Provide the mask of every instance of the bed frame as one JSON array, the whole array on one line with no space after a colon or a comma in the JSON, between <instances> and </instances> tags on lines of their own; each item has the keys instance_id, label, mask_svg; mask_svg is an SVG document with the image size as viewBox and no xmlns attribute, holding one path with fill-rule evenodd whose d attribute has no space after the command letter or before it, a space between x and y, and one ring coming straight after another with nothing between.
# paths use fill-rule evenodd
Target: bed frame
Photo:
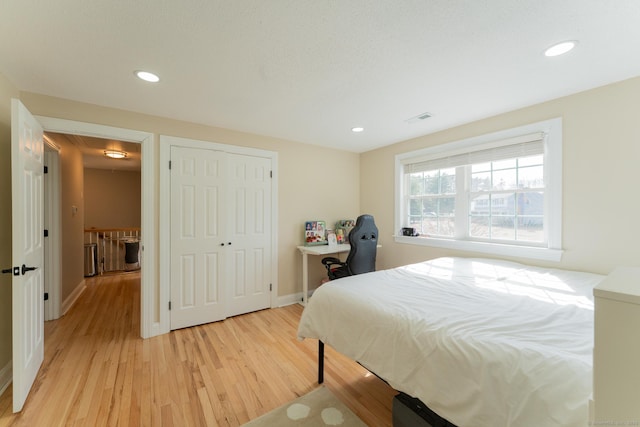
<instances>
[{"instance_id":1,"label":"bed frame","mask_svg":"<svg viewBox=\"0 0 640 427\"><path fill-rule=\"evenodd\" d=\"M321 384L324 382L324 343L320 340L318 340L318 383Z\"/></svg>"}]
</instances>

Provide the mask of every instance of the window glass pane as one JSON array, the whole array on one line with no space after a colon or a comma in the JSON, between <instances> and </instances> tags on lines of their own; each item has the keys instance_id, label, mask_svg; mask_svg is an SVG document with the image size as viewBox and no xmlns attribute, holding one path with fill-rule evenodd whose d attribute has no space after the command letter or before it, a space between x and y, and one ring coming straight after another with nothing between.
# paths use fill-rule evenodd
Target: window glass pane
<instances>
[{"instance_id":1,"label":"window glass pane","mask_svg":"<svg viewBox=\"0 0 640 427\"><path fill-rule=\"evenodd\" d=\"M439 204L438 215L441 217L449 217L454 215L455 209L455 197L445 197L439 199Z\"/></svg>"},{"instance_id":2,"label":"window glass pane","mask_svg":"<svg viewBox=\"0 0 640 427\"><path fill-rule=\"evenodd\" d=\"M516 186L517 182L516 175L516 169L506 169L508 170L494 171L493 174L493 184L492 188L495 190L500 190L513 189L517 188Z\"/></svg>"},{"instance_id":3,"label":"window glass pane","mask_svg":"<svg viewBox=\"0 0 640 427\"><path fill-rule=\"evenodd\" d=\"M544 215L544 193L540 192L528 192L526 193L520 193L518 196L517 203L518 215Z\"/></svg>"},{"instance_id":4,"label":"window glass pane","mask_svg":"<svg viewBox=\"0 0 640 427\"><path fill-rule=\"evenodd\" d=\"M422 204L423 208L422 210L423 216L428 217L437 217L438 205L437 199L433 198L428 198L430 199L425 199L422 201L423 205Z\"/></svg>"},{"instance_id":5,"label":"window glass pane","mask_svg":"<svg viewBox=\"0 0 640 427\"><path fill-rule=\"evenodd\" d=\"M490 238L489 216L471 216L469 222L469 232L471 237Z\"/></svg>"},{"instance_id":6,"label":"window glass pane","mask_svg":"<svg viewBox=\"0 0 640 427\"><path fill-rule=\"evenodd\" d=\"M517 223L517 241L536 242L540 243L544 242L543 217L541 216L519 216Z\"/></svg>"},{"instance_id":7,"label":"window glass pane","mask_svg":"<svg viewBox=\"0 0 640 427\"><path fill-rule=\"evenodd\" d=\"M411 173L410 176L410 186L409 195L413 196L414 195L419 195L423 194L424 190L424 182L423 173Z\"/></svg>"},{"instance_id":8,"label":"window glass pane","mask_svg":"<svg viewBox=\"0 0 640 427\"><path fill-rule=\"evenodd\" d=\"M543 166L539 166L521 167L518 171L518 188L522 189L535 188L544 188L543 170Z\"/></svg>"},{"instance_id":9,"label":"window glass pane","mask_svg":"<svg viewBox=\"0 0 640 427\"><path fill-rule=\"evenodd\" d=\"M515 214L515 194L511 193L509 194L495 194L491 195L491 216L508 216L512 218Z\"/></svg>"},{"instance_id":10,"label":"window glass pane","mask_svg":"<svg viewBox=\"0 0 640 427\"><path fill-rule=\"evenodd\" d=\"M455 185L456 181L455 174L455 169L442 170L441 181L441 194L452 194L456 192L456 188Z\"/></svg>"},{"instance_id":11,"label":"window glass pane","mask_svg":"<svg viewBox=\"0 0 640 427\"><path fill-rule=\"evenodd\" d=\"M438 234L442 236L455 236L455 222L454 218L450 217L438 217Z\"/></svg>"},{"instance_id":12,"label":"window glass pane","mask_svg":"<svg viewBox=\"0 0 640 427\"><path fill-rule=\"evenodd\" d=\"M435 176L437 177L431 177L425 178L424 192L423 194L431 195L435 195L440 194L439 181L440 183L439 177Z\"/></svg>"},{"instance_id":13,"label":"window glass pane","mask_svg":"<svg viewBox=\"0 0 640 427\"><path fill-rule=\"evenodd\" d=\"M471 191L476 192L488 190L491 188L491 172L482 172L480 173L473 173L472 176Z\"/></svg>"},{"instance_id":14,"label":"window glass pane","mask_svg":"<svg viewBox=\"0 0 640 427\"><path fill-rule=\"evenodd\" d=\"M491 236L492 239L507 240L515 240L515 230L513 217L492 217Z\"/></svg>"},{"instance_id":15,"label":"window glass pane","mask_svg":"<svg viewBox=\"0 0 640 427\"><path fill-rule=\"evenodd\" d=\"M488 215L490 211L490 195L476 195L471 198L470 203L470 211L471 215Z\"/></svg>"},{"instance_id":16,"label":"window glass pane","mask_svg":"<svg viewBox=\"0 0 640 427\"><path fill-rule=\"evenodd\" d=\"M422 224L422 230L421 234L434 235L438 235L438 218L435 216L431 217L424 217Z\"/></svg>"},{"instance_id":17,"label":"window glass pane","mask_svg":"<svg viewBox=\"0 0 640 427\"><path fill-rule=\"evenodd\" d=\"M439 198L438 222L439 220L439 235L452 236L455 234L455 199L456 198L452 197Z\"/></svg>"},{"instance_id":18,"label":"window glass pane","mask_svg":"<svg viewBox=\"0 0 640 427\"><path fill-rule=\"evenodd\" d=\"M421 200L419 199L411 199L409 202L409 212L411 216L421 216L422 211L421 210Z\"/></svg>"}]
</instances>

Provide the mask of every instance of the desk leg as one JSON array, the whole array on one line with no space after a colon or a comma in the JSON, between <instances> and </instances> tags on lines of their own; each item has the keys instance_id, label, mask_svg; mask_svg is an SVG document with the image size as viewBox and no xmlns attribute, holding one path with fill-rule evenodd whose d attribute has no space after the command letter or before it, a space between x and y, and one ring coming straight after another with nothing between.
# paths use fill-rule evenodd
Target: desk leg
<instances>
[{"instance_id":1,"label":"desk leg","mask_svg":"<svg viewBox=\"0 0 640 427\"><path fill-rule=\"evenodd\" d=\"M308 296L308 254L303 252L302 257L302 271L303 279L302 277L303 291L303 296L302 305L306 307Z\"/></svg>"}]
</instances>

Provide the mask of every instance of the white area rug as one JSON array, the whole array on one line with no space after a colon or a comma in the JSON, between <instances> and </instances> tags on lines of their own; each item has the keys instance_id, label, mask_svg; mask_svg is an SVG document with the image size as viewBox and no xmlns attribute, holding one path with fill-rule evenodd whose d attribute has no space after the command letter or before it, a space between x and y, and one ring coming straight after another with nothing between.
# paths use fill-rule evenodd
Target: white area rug
<instances>
[{"instance_id":1,"label":"white area rug","mask_svg":"<svg viewBox=\"0 0 640 427\"><path fill-rule=\"evenodd\" d=\"M243 425L243 427L268 427L303 426L316 427L332 426L355 427L367 427L364 423L325 387L321 386L311 392L265 414Z\"/></svg>"}]
</instances>

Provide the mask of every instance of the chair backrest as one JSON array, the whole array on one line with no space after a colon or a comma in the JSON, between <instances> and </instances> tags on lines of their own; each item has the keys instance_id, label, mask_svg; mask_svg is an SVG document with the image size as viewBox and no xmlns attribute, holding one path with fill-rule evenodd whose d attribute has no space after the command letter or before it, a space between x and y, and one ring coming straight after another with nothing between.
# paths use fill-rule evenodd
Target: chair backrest
<instances>
[{"instance_id":1,"label":"chair backrest","mask_svg":"<svg viewBox=\"0 0 640 427\"><path fill-rule=\"evenodd\" d=\"M375 224L373 216L366 214L358 217L355 225L348 235L350 246L350 251L345 262L353 275L375 271L375 267L378 238L378 230Z\"/></svg>"}]
</instances>

